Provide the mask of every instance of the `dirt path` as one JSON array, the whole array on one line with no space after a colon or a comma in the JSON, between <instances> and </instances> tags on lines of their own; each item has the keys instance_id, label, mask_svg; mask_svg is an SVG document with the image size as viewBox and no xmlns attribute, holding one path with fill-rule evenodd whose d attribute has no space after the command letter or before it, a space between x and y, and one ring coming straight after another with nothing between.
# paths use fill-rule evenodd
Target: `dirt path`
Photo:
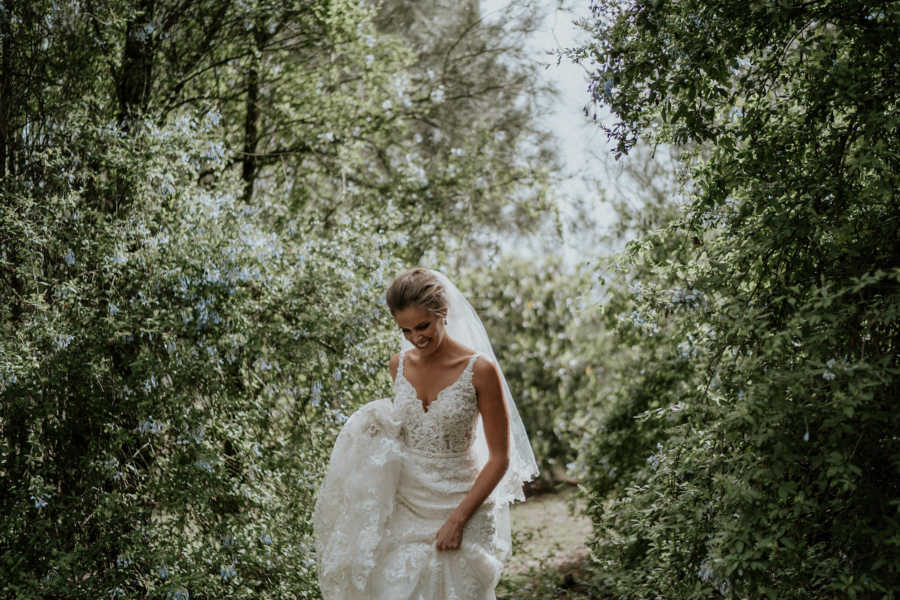
<instances>
[{"instance_id":1,"label":"dirt path","mask_svg":"<svg viewBox=\"0 0 900 600\"><path fill-rule=\"evenodd\" d=\"M511 510L513 545L513 554L507 562L498 590L498 599L589 598L579 580L582 565L588 554L586 543L591 531L591 521L582 514L583 504L577 497L577 489L570 487L556 493L549 493L530 498L524 503L513 504Z\"/></svg>"}]
</instances>

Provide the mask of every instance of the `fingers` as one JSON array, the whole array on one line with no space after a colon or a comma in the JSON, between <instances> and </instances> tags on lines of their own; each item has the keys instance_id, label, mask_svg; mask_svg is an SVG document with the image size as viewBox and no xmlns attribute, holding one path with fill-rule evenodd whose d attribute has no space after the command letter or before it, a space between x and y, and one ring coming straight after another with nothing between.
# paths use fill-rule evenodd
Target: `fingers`
<instances>
[{"instance_id":1,"label":"fingers","mask_svg":"<svg viewBox=\"0 0 900 600\"><path fill-rule=\"evenodd\" d=\"M437 550L455 550L459 548L461 543L462 532L451 529L448 531L443 526L435 535L435 546Z\"/></svg>"},{"instance_id":2,"label":"fingers","mask_svg":"<svg viewBox=\"0 0 900 600\"><path fill-rule=\"evenodd\" d=\"M436 541L435 546L437 550L455 550L459 548L460 544L460 540L446 540L438 538Z\"/></svg>"}]
</instances>

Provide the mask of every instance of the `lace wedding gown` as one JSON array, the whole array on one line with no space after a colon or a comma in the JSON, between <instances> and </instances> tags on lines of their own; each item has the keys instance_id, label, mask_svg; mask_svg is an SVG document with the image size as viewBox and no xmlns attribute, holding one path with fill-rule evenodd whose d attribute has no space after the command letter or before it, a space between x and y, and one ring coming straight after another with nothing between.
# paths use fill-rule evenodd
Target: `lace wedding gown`
<instances>
[{"instance_id":1,"label":"lace wedding gown","mask_svg":"<svg viewBox=\"0 0 900 600\"><path fill-rule=\"evenodd\" d=\"M455 382L444 388L426 410L403 372L405 352L401 353L394 385L394 398L369 402L350 417L337 438L324 481L318 495L313 516L320 586L325 600L494 600L494 590L510 546L508 504L487 499L475 512L464 527L461 544L458 550L436 550L434 536L471 487L480 469L472 450L476 424L479 415L472 373L478 354L473 355Z\"/></svg>"}]
</instances>

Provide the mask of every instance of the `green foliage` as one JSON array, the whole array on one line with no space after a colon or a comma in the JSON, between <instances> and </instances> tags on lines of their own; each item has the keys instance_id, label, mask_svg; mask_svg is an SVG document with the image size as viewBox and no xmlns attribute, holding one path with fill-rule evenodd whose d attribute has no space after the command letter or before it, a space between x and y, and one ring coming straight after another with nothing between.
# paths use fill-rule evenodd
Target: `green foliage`
<instances>
[{"instance_id":1,"label":"green foliage","mask_svg":"<svg viewBox=\"0 0 900 600\"><path fill-rule=\"evenodd\" d=\"M603 312L615 352L606 359L609 374L590 409L599 432L583 447L595 523L593 550L598 590L629 598L746 598L895 597L900 584L899 461L897 422L900 281L898 175L898 87L893 76L900 32L896 5L848 2L770 3L594 2L593 43L571 54L593 65L592 93L613 109L616 121L605 127L624 153L643 135L652 143L691 143L689 205L672 224L641 236L608 270Z\"/></svg>"},{"instance_id":2,"label":"green foliage","mask_svg":"<svg viewBox=\"0 0 900 600\"><path fill-rule=\"evenodd\" d=\"M389 277L427 251L438 255L496 217L498 204L532 186L540 192L541 170L524 163L503 167L515 152L483 128L424 159L416 133L422 119L442 106L426 77L413 72L414 51L397 38L377 32L370 5L342 0L288 2L170 2L31 3L0 5L0 569L0 596L21 598L318 598L310 534L312 502L338 426L355 407L389 392L386 362L397 338L380 299ZM488 180L487 175L518 172L530 177Z\"/></svg>"},{"instance_id":3,"label":"green foliage","mask_svg":"<svg viewBox=\"0 0 900 600\"><path fill-rule=\"evenodd\" d=\"M538 6L529 0L508 2L500 15L481 9L478 1L435 0L425 3L415 0L387 0L380 3L375 23L380 30L404 40L416 53L410 68L409 86L413 109L407 111L409 126L417 142L413 155L434 184L410 191L412 196L430 194L428 204L437 207L448 201L453 208L444 218L450 231L461 216L487 225L491 234L512 233L520 229L534 229L537 219L551 206L547 182L555 178L560 165L549 134L536 126L540 114L553 95L543 84L540 65L529 53L528 37L543 19ZM467 195L448 196L437 184L450 175L471 180ZM483 239L471 236L456 254L475 254Z\"/></svg>"},{"instance_id":4,"label":"green foliage","mask_svg":"<svg viewBox=\"0 0 900 600\"><path fill-rule=\"evenodd\" d=\"M182 131L148 129L124 138L111 131L95 160L128 158L130 174L141 184L129 210L116 217L95 208L78 191L36 199L25 192L4 196L0 235L6 242L0 262L12 285L4 287L0 390L3 400L3 594L23 598L116 596L167 597L186 589L193 597L295 597L300 590L315 591L308 510L337 424L358 403L387 392L385 336L387 321L377 299L386 279L396 268L363 220L328 243L305 238L303 217L270 225L271 205L248 207L237 200L237 181L210 188L197 183L197 172L208 166L206 132L187 126Z\"/></svg>"}]
</instances>

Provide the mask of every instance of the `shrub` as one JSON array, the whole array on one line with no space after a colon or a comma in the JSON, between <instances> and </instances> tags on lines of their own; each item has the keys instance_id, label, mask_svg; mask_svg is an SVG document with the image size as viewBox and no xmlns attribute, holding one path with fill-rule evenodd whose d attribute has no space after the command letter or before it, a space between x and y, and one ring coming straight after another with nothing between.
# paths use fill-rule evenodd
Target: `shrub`
<instances>
[{"instance_id":1,"label":"shrub","mask_svg":"<svg viewBox=\"0 0 900 600\"><path fill-rule=\"evenodd\" d=\"M598 587L621 598L671 598L894 598L900 588L897 509L900 467L895 404L900 395L897 360L900 271L896 222L898 177L896 156L887 149L897 145L896 83L888 78L899 37L896 11L857 3L809 3L797 6L735 3L595 2L591 44L572 55L592 62L594 98L612 106L616 120L606 128L624 153L643 135L651 142L689 143L697 150L688 158L690 203L677 221L632 243L620 260L626 271L610 278L610 299L604 310L618 352L608 360L616 373L594 405L598 433L585 447L595 524L593 546Z\"/></svg>"}]
</instances>

